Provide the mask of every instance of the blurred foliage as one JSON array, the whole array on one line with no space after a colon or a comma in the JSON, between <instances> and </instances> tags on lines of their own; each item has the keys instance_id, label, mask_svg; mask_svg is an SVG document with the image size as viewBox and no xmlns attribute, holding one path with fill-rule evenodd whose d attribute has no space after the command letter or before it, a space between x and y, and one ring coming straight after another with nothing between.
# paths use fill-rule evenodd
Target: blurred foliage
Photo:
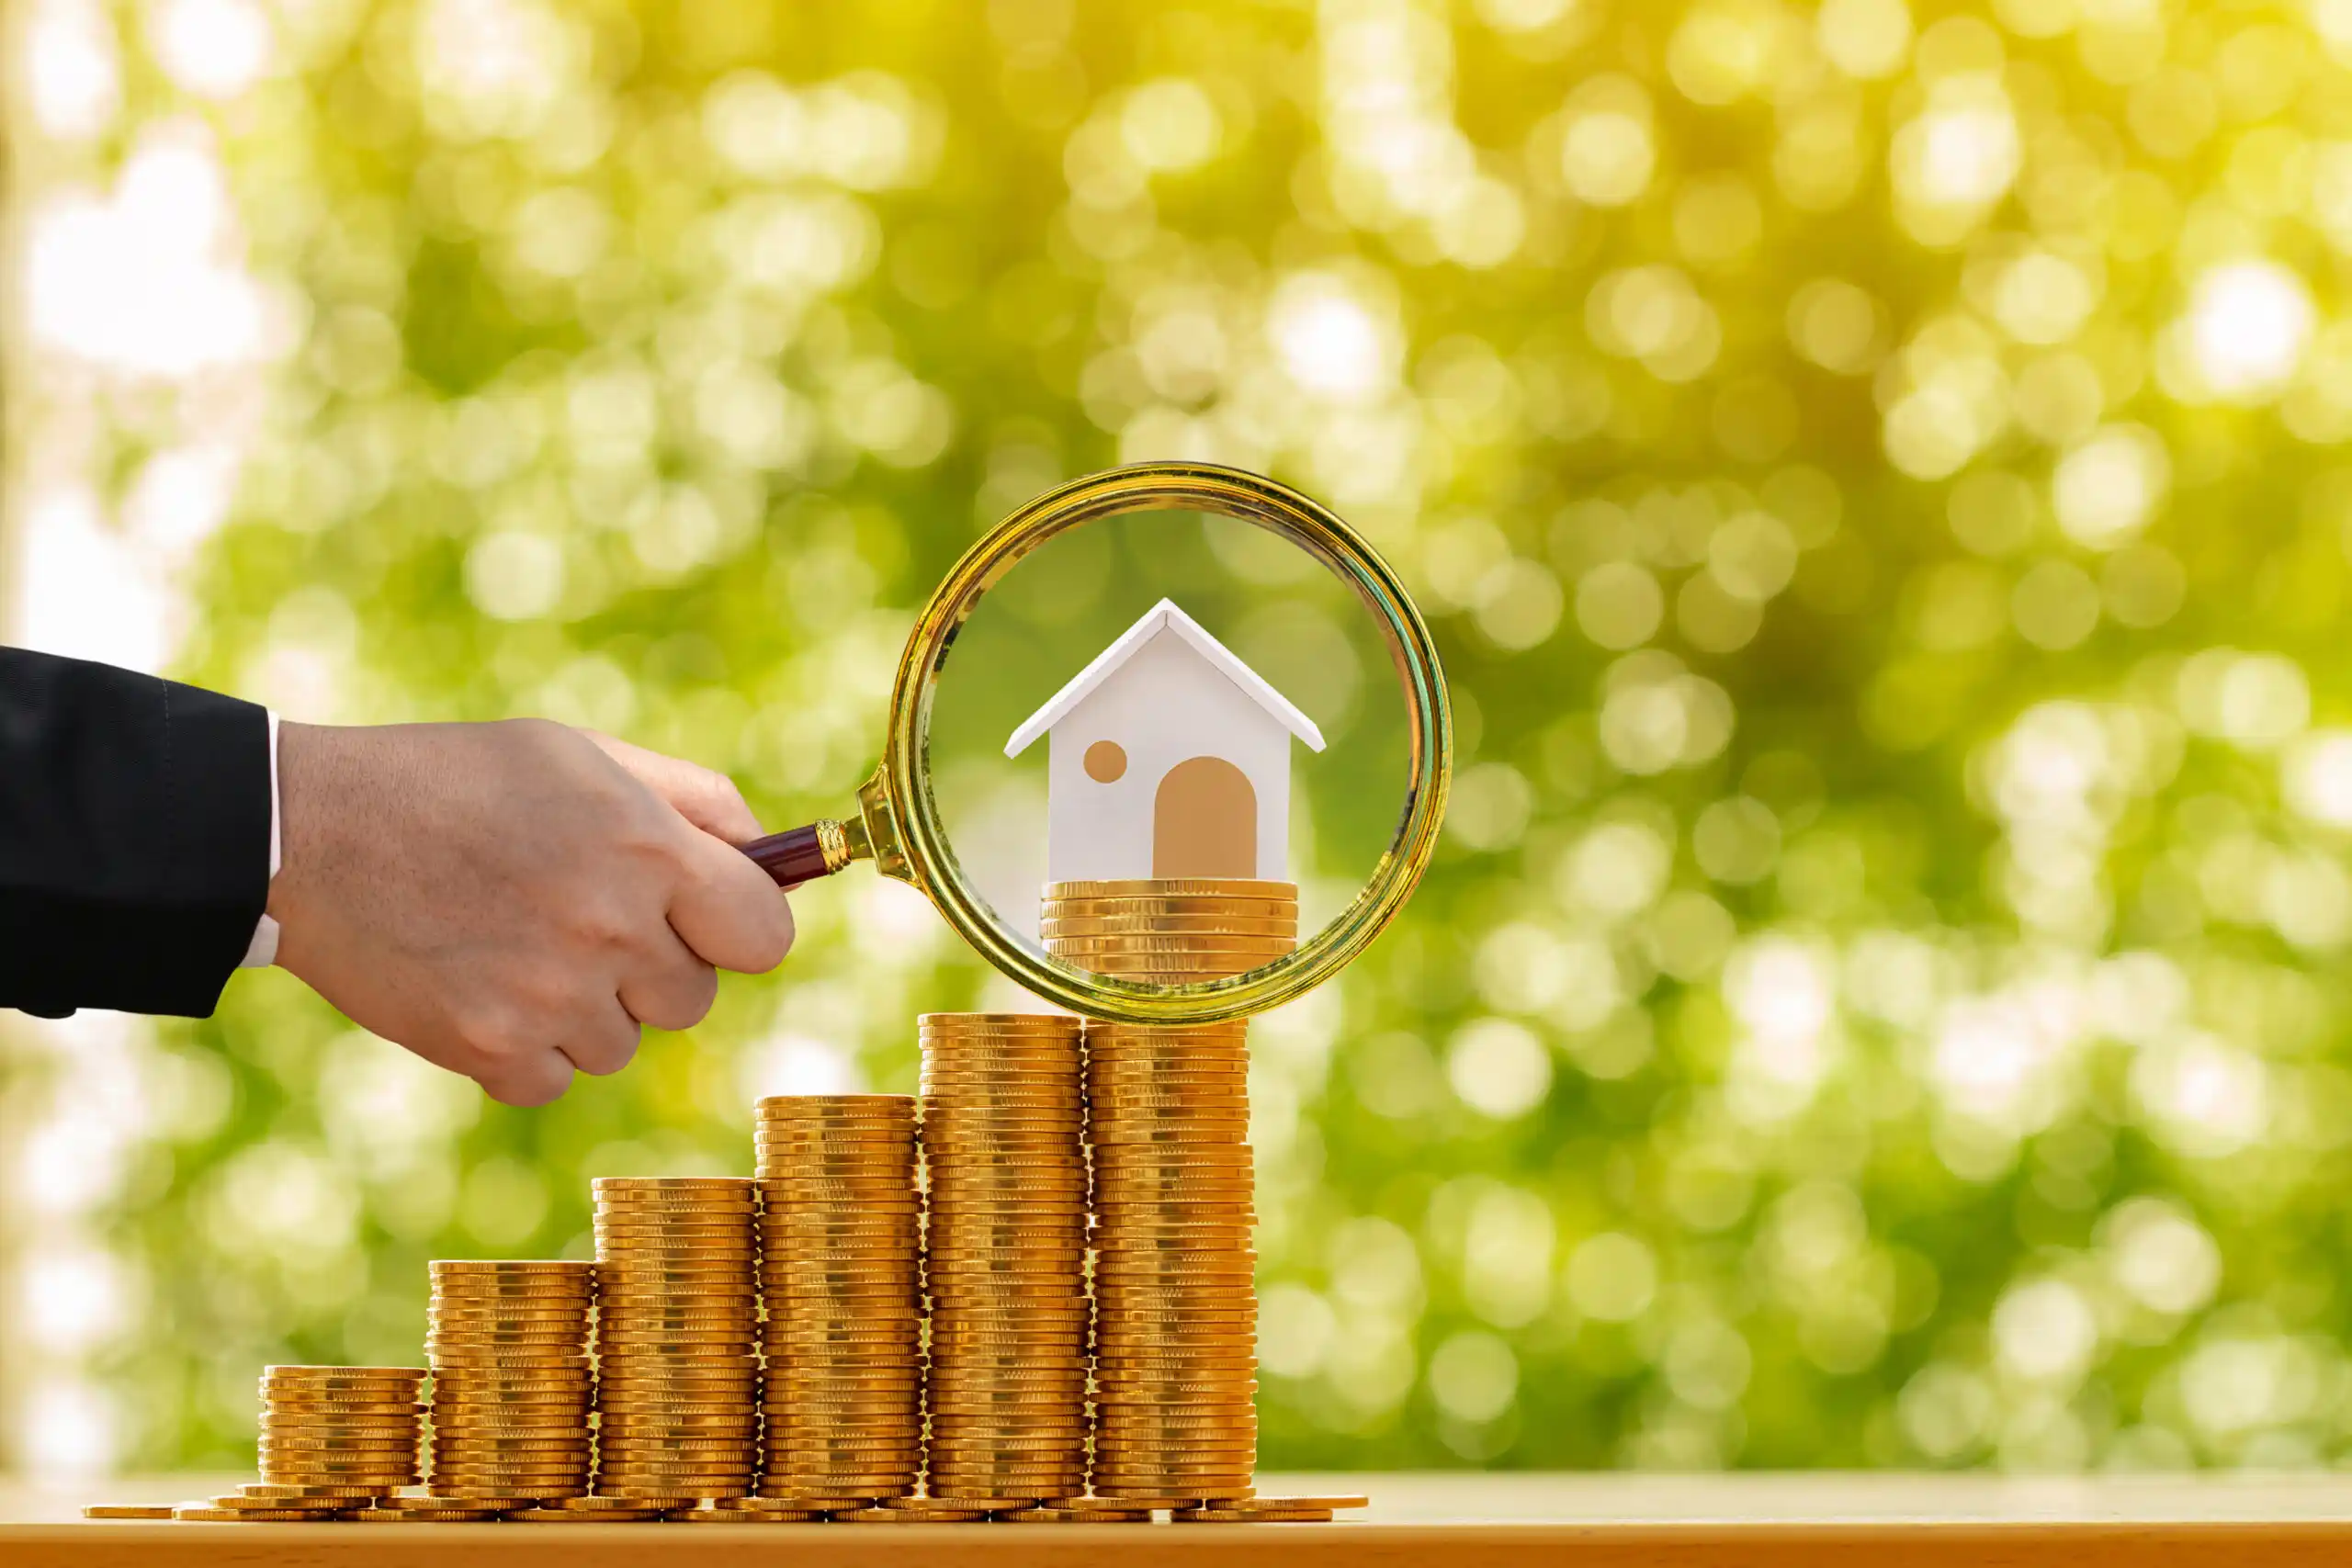
<instances>
[{"instance_id":1,"label":"blurred foliage","mask_svg":"<svg viewBox=\"0 0 2352 1568\"><path fill-rule=\"evenodd\" d=\"M870 763L910 610L978 528L1056 479L1131 457L1211 456L1289 478L1368 529L1407 573L1439 630L1461 716L1458 793L1443 858L1405 922L1337 987L1257 1025L1269 1465L2301 1465L2346 1452L2352 1364L2346 1233L2352 696L2338 649L2352 502L2352 325L2335 316L2352 240L2352 8L2124 0L1611 5L1600 0L958 6L178 0L104 13L124 107L67 154L101 170L167 133L217 155L282 350L232 516L203 553L186 673L320 720L554 715L730 769L772 823L835 808ZM801 946L773 979L729 983L711 1021L546 1111L511 1113L350 1030L284 976L241 979L218 1017L158 1047L144 1164L107 1210L144 1314L103 1372L129 1394L142 1461L236 1461L261 1360L413 1358L428 1256L582 1251L590 1174L745 1168L748 1098L764 1088L911 1084L911 1014L994 994L920 904L849 878L800 895ZM262 58L234 72L183 15L265 25ZM135 475L152 440L128 414L117 468Z\"/></svg>"}]
</instances>

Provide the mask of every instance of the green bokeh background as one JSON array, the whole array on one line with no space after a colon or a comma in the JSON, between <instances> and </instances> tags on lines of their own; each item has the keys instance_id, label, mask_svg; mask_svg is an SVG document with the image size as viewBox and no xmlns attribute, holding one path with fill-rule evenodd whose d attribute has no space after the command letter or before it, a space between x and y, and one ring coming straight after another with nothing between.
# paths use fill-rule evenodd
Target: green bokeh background
<instances>
[{"instance_id":1,"label":"green bokeh background","mask_svg":"<svg viewBox=\"0 0 2352 1568\"><path fill-rule=\"evenodd\" d=\"M193 581L199 614L179 673L337 722L550 714L728 769L771 824L836 810L872 761L897 649L915 605L980 528L1046 485L1127 458L1207 456L1268 470L1333 503L1391 554L1434 623L1460 716L1458 795L1439 861L1406 919L1339 984L1257 1025L1265 1462L1272 1466L2320 1466L2347 1453L2352 887L2352 685L2342 657L2352 335L2337 321L2352 232L2352 16L2344 6L2005 0L2000 6L1349 0L1157 7L891 0L857 6L344 2L269 10L275 73L227 102L192 99L150 62L145 13L108 12L132 65L118 157L145 118L195 115L217 140L252 254L289 323L266 436ZM158 1129L105 1223L139 1280L140 1327L98 1369L124 1395L135 1462L243 1463L259 1363L414 1359L429 1257L583 1254L592 1175L743 1171L757 1089L913 1083L912 1015L999 996L922 908L848 877L798 896L799 946L776 976L728 982L709 1022L545 1111L508 1111L360 1035L285 975L254 976L146 1057ZM128 410L115 464L128 484L158 436ZM1339 817L1348 781L1302 769L1311 812Z\"/></svg>"}]
</instances>

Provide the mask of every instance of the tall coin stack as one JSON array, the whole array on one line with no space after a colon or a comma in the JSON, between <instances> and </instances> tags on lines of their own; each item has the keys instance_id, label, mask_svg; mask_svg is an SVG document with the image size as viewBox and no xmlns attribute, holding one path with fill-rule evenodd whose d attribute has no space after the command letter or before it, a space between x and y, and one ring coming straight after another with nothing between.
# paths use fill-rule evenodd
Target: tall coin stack
<instances>
[{"instance_id":1,"label":"tall coin stack","mask_svg":"<svg viewBox=\"0 0 2352 1568\"><path fill-rule=\"evenodd\" d=\"M763 1098L757 1106L756 1168L761 1195L761 1277L765 1304L766 1393L763 1496L782 1502L881 1499L911 1495L921 1476L922 1439L921 1198L915 1180L915 1100L904 1095L831 1095Z\"/></svg>"},{"instance_id":2,"label":"tall coin stack","mask_svg":"<svg viewBox=\"0 0 2352 1568\"><path fill-rule=\"evenodd\" d=\"M748 1179L605 1179L594 1182L599 1311L595 1339L598 1370L596 1495L676 1506L698 1499L736 1499L751 1494L757 1468L760 1384L754 1187Z\"/></svg>"},{"instance_id":3,"label":"tall coin stack","mask_svg":"<svg viewBox=\"0 0 2352 1568\"><path fill-rule=\"evenodd\" d=\"M434 1260L429 1264L428 1357L434 1375L429 1493L437 1497L539 1500L582 1495L587 1490L591 1460L588 1416L594 1400L589 1339L595 1285L594 1266L584 1262Z\"/></svg>"},{"instance_id":4,"label":"tall coin stack","mask_svg":"<svg viewBox=\"0 0 2352 1568\"><path fill-rule=\"evenodd\" d=\"M274 1365L266 1368L261 1380L260 1476L270 1485L341 1489L345 1496L379 1496L417 1481L424 1369Z\"/></svg>"},{"instance_id":5,"label":"tall coin stack","mask_svg":"<svg viewBox=\"0 0 2352 1568\"><path fill-rule=\"evenodd\" d=\"M1089 1022L1084 1032L1094 1185L1095 1412L1091 1489L1099 1497L1166 1502L1249 1495L1256 1460L1253 1172L1248 1134L1246 1021L1180 1029ZM1055 883L1046 888L1042 935L1051 953L1098 973L1165 985L1211 980L1271 964L1296 944L1296 888L1291 884L1232 878Z\"/></svg>"},{"instance_id":6,"label":"tall coin stack","mask_svg":"<svg viewBox=\"0 0 2352 1568\"><path fill-rule=\"evenodd\" d=\"M1082 1144L1080 1020L1059 1015L946 1013L922 1016L922 1136L928 1186L927 1281L930 1302L927 1490L933 1499L1009 1502L1071 1496L1084 1491L1089 1306L1084 1275L1086 1169Z\"/></svg>"}]
</instances>

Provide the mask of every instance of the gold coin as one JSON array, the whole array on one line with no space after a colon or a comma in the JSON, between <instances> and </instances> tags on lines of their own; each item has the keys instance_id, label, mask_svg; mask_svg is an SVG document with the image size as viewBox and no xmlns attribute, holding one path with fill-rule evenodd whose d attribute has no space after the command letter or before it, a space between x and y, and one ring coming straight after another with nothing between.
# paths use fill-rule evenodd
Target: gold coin
<instances>
[{"instance_id":1,"label":"gold coin","mask_svg":"<svg viewBox=\"0 0 2352 1568\"><path fill-rule=\"evenodd\" d=\"M945 1511L934 1513L905 1513L876 1509L860 1511L836 1517L840 1523L914 1525L985 1522L989 1517L985 1511Z\"/></svg>"},{"instance_id":2,"label":"gold coin","mask_svg":"<svg viewBox=\"0 0 2352 1568\"><path fill-rule=\"evenodd\" d=\"M377 1499L376 1506L393 1511L473 1510L495 1510L506 1507L526 1506L534 1500L511 1495L401 1493Z\"/></svg>"},{"instance_id":3,"label":"gold coin","mask_svg":"<svg viewBox=\"0 0 2352 1568\"><path fill-rule=\"evenodd\" d=\"M209 1500L211 1506L243 1509L276 1509L329 1514L348 1506L366 1506L372 1496L362 1496L355 1502L343 1498L330 1500L322 1498L256 1498L248 1496L241 1491L213 1497Z\"/></svg>"},{"instance_id":4,"label":"gold coin","mask_svg":"<svg viewBox=\"0 0 2352 1568\"><path fill-rule=\"evenodd\" d=\"M1195 930L1181 933L1129 929L1104 929L1066 919L1055 919L1045 933L1046 945L1056 956L1089 959L1094 956L1130 956L1181 964L1197 961L1223 961L1233 955L1278 956L1295 946L1290 932L1274 935Z\"/></svg>"},{"instance_id":5,"label":"gold coin","mask_svg":"<svg viewBox=\"0 0 2352 1568\"><path fill-rule=\"evenodd\" d=\"M626 1524L661 1521L664 1515L659 1508L638 1511L615 1511L583 1514L541 1508L509 1511L503 1516L507 1522L576 1525L601 1524Z\"/></svg>"},{"instance_id":6,"label":"gold coin","mask_svg":"<svg viewBox=\"0 0 2352 1568\"><path fill-rule=\"evenodd\" d=\"M372 1402L339 1397L316 1398L295 1395L274 1396L262 1402L260 1415L265 1421L302 1424L348 1418L374 1421L412 1419L424 1408L420 1402Z\"/></svg>"},{"instance_id":7,"label":"gold coin","mask_svg":"<svg viewBox=\"0 0 2352 1568\"><path fill-rule=\"evenodd\" d=\"M1172 1093L1245 1094L1249 1084L1249 1062L1242 1049L1226 1053L1194 1048L1181 1051L1140 1052L1104 1049L1091 1056L1082 1083L1090 1100L1118 1093Z\"/></svg>"},{"instance_id":8,"label":"gold coin","mask_svg":"<svg viewBox=\"0 0 2352 1568\"><path fill-rule=\"evenodd\" d=\"M500 1373L464 1377L454 1369L447 1381L437 1382L431 1409L436 1416L446 1410L477 1404L493 1406L569 1404L585 1396L594 1386L590 1381L549 1370L545 1386L533 1386L525 1381Z\"/></svg>"},{"instance_id":9,"label":"gold coin","mask_svg":"<svg viewBox=\"0 0 2352 1568\"><path fill-rule=\"evenodd\" d=\"M95 1504L83 1506L83 1517L94 1519L126 1519L169 1520L175 1517L175 1508L169 1505L122 1504Z\"/></svg>"},{"instance_id":10,"label":"gold coin","mask_svg":"<svg viewBox=\"0 0 2352 1568\"><path fill-rule=\"evenodd\" d=\"M1041 908L1041 933L1046 937L1072 931L1175 938L1194 935L1229 934L1295 941L1299 928L1296 907L1281 899L1196 901L1170 908L1176 901L1163 898L1135 901L1099 899L1058 900Z\"/></svg>"},{"instance_id":11,"label":"gold coin","mask_svg":"<svg viewBox=\"0 0 2352 1568\"><path fill-rule=\"evenodd\" d=\"M723 1236L698 1237L689 1235L627 1234L599 1227L596 1236L600 1265L702 1266L715 1269L754 1258L757 1250L753 1232L747 1226Z\"/></svg>"},{"instance_id":12,"label":"gold coin","mask_svg":"<svg viewBox=\"0 0 2352 1568\"><path fill-rule=\"evenodd\" d=\"M1095 1237L1096 1255L1120 1260L1139 1257L1148 1259L1174 1257L1248 1261L1255 1256L1251 1246L1255 1226L1242 1224L1191 1224L1159 1227L1106 1227Z\"/></svg>"},{"instance_id":13,"label":"gold coin","mask_svg":"<svg viewBox=\"0 0 2352 1568\"><path fill-rule=\"evenodd\" d=\"M428 1276L436 1281L445 1276L481 1276L575 1284L586 1280L587 1265L580 1261L539 1259L497 1260L432 1259L427 1262Z\"/></svg>"},{"instance_id":14,"label":"gold coin","mask_svg":"<svg viewBox=\"0 0 2352 1568\"><path fill-rule=\"evenodd\" d=\"M426 1524L483 1522L500 1518L500 1510L493 1508L445 1508L441 1509L373 1510L349 1516L357 1522L375 1524Z\"/></svg>"},{"instance_id":15,"label":"gold coin","mask_svg":"<svg viewBox=\"0 0 2352 1568\"><path fill-rule=\"evenodd\" d=\"M333 1517L331 1511L305 1510L223 1508L203 1504L188 1504L173 1506L166 1516L174 1520L203 1522L311 1522Z\"/></svg>"},{"instance_id":16,"label":"gold coin","mask_svg":"<svg viewBox=\"0 0 2352 1568\"><path fill-rule=\"evenodd\" d=\"M427 1374L427 1369L404 1367L301 1365L298 1364L271 1364L264 1367L261 1376L268 1382L306 1382L353 1380L413 1384L420 1383Z\"/></svg>"},{"instance_id":17,"label":"gold coin","mask_svg":"<svg viewBox=\"0 0 2352 1568\"><path fill-rule=\"evenodd\" d=\"M313 1452L331 1454L358 1454L407 1451L415 1448L414 1438L401 1436L375 1437L334 1436L330 1437L293 1436L274 1433L267 1440L271 1451L285 1454Z\"/></svg>"},{"instance_id":18,"label":"gold coin","mask_svg":"<svg viewBox=\"0 0 2352 1568\"><path fill-rule=\"evenodd\" d=\"M1152 1517L1151 1510L1112 1509L1105 1508L1069 1509L1041 1506L1006 1516L1012 1522L1039 1524L1091 1524L1149 1523Z\"/></svg>"},{"instance_id":19,"label":"gold coin","mask_svg":"<svg viewBox=\"0 0 2352 1568\"><path fill-rule=\"evenodd\" d=\"M675 1523L719 1524L741 1524L752 1525L792 1522L787 1517L744 1510L699 1506L692 1508L666 1511L663 1517L666 1521ZM809 1515L805 1517L814 1518L821 1516Z\"/></svg>"},{"instance_id":20,"label":"gold coin","mask_svg":"<svg viewBox=\"0 0 2352 1568\"><path fill-rule=\"evenodd\" d=\"M949 1492L963 1491L1018 1492L1038 1498L1085 1484L1082 1465L1046 1472L956 1472L935 1470L926 1472L926 1486Z\"/></svg>"},{"instance_id":21,"label":"gold coin","mask_svg":"<svg viewBox=\"0 0 2352 1568\"><path fill-rule=\"evenodd\" d=\"M940 1103L928 1108L922 1140L927 1148L946 1132L980 1132L1052 1136L1077 1126L1083 1121L1083 1107L1073 1096L1067 1103Z\"/></svg>"},{"instance_id":22,"label":"gold coin","mask_svg":"<svg viewBox=\"0 0 2352 1568\"><path fill-rule=\"evenodd\" d=\"M1279 955L1296 949L1296 922L1280 918L1218 916L1154 916L1065 914L1044 921L1040 941L1057 956L1069 956L1074 950L1163 953L1243 950Z\"/></svg>"}]
</instances>

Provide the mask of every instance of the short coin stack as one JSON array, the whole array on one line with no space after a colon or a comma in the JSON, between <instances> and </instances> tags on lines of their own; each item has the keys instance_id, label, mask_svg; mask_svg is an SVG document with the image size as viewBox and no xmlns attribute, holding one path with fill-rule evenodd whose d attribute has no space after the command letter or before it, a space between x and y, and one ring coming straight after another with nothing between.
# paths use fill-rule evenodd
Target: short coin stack
<instances>
[{"instance_id":1,"label":"short coin stack","mask_svg":"<svg viewBox=\"0 0 2352 1568\"><path fill-rule=\"evenodd\" d=\"M1164 878L1060 882L1046 886L1042 905L1041 938L1053 956L1103 976L1170 985L1210 980L1245 972L1273 962L1296 946L1298 891L1294 884L1256 879Z\"/></svg>"},{"instance_id":2,"label":"short coin stack","mask_svg":"<svg viewBox=\"0 0 2352 1568\"><path fill-rule=\"evenodd\" d=\"M768 1097L757 1106L756 1169L762 1196L761 1276L765 1304L766 1395L763 1496L780 1503L878 1499L912 1495L922 1472L922 1405L921 1200L915 1182L915 1100L902 1094Z\"/></svg>"},{"instance_id":3,"label":"short coin stack","mask_svg":"<svg viewBox=\"0 0 2352 1568\"><path fill-rule=\"evenodd\" d=\"M1086 1076L1093 1172L1095 1342L1094 1495L1140 1504L1248 1497L1256 1461L1253 1173L1248 1135L1246 1021L1181 1029L1090 1022L1085 1028ZM1222 879L1058 883L1046 888L1043 935L1052 953L1096 972L1167 985L1214 979L1271 964L1296 943L1296 887L1284 883Z\"/></svg>"},{"instance_id":4,"label":"short coin stack","mask_svg":"<svg viewBox=\"0 0 2352 1568\"><path fill-rule=\"evenodd\" d=\"M347 1498L381 1495L417 1481L424 1368L291 1366L266 1367L261 1382L260 1475L266 1486L322 1489Z\"/></svg>"},{"instance_id":5,"label":"short coin stack","mask_svg":"<svg viewBox=\"0 0 2352 1568\"><path fill-rule=\"evenodd\" d=\"M595 1287L594 1266L584 1262L435 1260L430 1263L428 1358L434 1375L429 1495L450 1502L503 1500L511 1504L582 1495L587 1491L591 1460L588 1416L593 1404L593 1374L588 1349Z\"/></svg>"},{"instance_id":6,"label":"short coin stack","mask_svg":"<svg viewBox=\"0 0 2352 1568\"><path fill-rule=\"evenodd\" d=\"M595 1338L598 1370L596 1495L682 1507L695 1499L737 1499L751 1494L757 1467L760 1382L754 1187L748 1179L605 1179L594 1182L599 1312Z\"/></svg>"},{"instance_id":7,"label":"short coin stack","mask_svg":"<svg viewBox=\"0 0 2352 1568\"><path fill-rule=\"evenodd\" d=\"M922 1134L928 1184L927 1283L931 1307L927 1494L942 1502L1011 1502L1068 1496L1083 1491L1089 1310L1084 1276L1086 1171L1081 1136L1080 1020L1056 1015L946 1013L922 1016Z\"/></svg>"}]
</instances>

